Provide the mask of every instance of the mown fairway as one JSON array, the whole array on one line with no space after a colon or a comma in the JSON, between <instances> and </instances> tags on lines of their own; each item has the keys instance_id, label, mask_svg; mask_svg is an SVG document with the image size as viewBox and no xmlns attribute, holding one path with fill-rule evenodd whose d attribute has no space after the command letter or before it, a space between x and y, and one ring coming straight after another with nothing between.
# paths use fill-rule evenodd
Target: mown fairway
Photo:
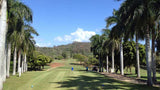
<instances>
[{"instance_id":1,"label":"mown fairway","mask_svg":"<svg viewBox=\"0 0 160 90\"><path fill-rule=\"evenodd\" d=\"M158 90L158 88L149 87L145 85L139 85L131 84L115 80L112 79L108 77L104 77L104 76L97 73L92 72L88 72L84 71L86 69L79 65L75 65L75 61L73 60L67 60L65 61L55 61L57 62L66 64L64 65L66 66L51 69L48 71L36 71L28 72L24 74L22 74L22 77L19 77L13 76L6 81L4 85L4 90L104 90L108 89L117 90L123 89L122 90L126 89L141 90ZM71 71L71 67L74 67L74 71Z\"/></svg>"}]
</instances>

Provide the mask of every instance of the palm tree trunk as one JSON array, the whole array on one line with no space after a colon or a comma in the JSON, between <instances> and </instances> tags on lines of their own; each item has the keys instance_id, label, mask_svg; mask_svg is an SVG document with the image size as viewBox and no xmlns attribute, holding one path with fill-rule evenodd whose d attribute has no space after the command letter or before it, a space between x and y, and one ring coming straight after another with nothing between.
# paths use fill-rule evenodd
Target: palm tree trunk
<instances>
[{"instance_id":1,"label":"palm tree trunk","mask_svg":"<svg viewBox=\"0 0 160 90\"><path fill-rule=\"evenodd\" d=\"M99 57L99 72L101 72L101 63L100 54Z\"/></svg>"},{"instance_id":2,"label":"palm tree trunk","mask_svg":"<svg viewBox=\"0 0 160 90\"><path fill-rule=\"evenodd\" d=\"M108 54L106 57L106 70L108 74Z\"/></svg>"},{"instance_id":3,"label":"palm tree trunk","mask_svg":"<svg viewBox=\"0 0 160 90\"><path fill-rule=\"evenodd\" d=\"M123 66L124 68L123 59L123 49L122 40L121 38L120 45L120 58L121 70L121 75L124 75Z\"/></svg>"},{"instance_id":4,"label":"palm tree trunk","mask_svg":"<svg viewBox=\"0 0 160 90\"><path fill-rule=\"evenodd\" d=\"M102 73L103 71L103 61L101 56L101 63Z\"/></svg>"},{"instance_id":5,"label":"palm tree trunk","mask_svg":"<svg viewBox=\"0 0 160 90\"><path fill-rule=\"evenodd\" d=\"M0 15L1 13L0 18L0 26L1 24L0 29L0 58L1 56L0 65L0 90L4 89L3 88L3 80L2 82L3 78L2 75L3 77L3 68L4 68L3 64L2 64L5 59L5 55L6 57L5 53L6 55L5 50L6 37L7 29L7 0L2 0L1 4Z\"/></svg>"},{"instance_id":6,"label":"palm tree trunk","mask_svg":"<svg viewBox=\"0 0 160 90\"><path fill-rule=\"evenodd\" d=\"M3 82L7 81L6 80L6 69L7 57L7 42L5 45L5 56L3 57L5 57L3 61L3 72L2 70L3 74Z\"/></svg>"},{"instance_id":7,"label":"palm tree trunk","mask_svg":"<svg viewBox=\"0 0 160 90\"><path fill-rule=\"evenodd\" d=\"M151 67L152 63L151 60L151 56L150 43L150 39L149 30L149 26L147 26L146 35L146 44L145 42L146 46L146 56L147 70L147 84L148 86L152 86L153 85L152 81L151 72Z\"/></svg>"},{"instance_id":8,"label":"palm tree trunk","mask_svg":"<svg viewBox=\"0 0 160 90\"><path fill-rule=\"evenodd\" d=\"M28 67L27 58L26 59L26 66L25 71L27 72L28 71Z\"/></svg>"},{"instance_id":9,"label":"palm tree trunk","mask_svg":"<svg viewBox=\"0 0 160 90\"><path fill-rule=\"evenodd\" d=\"M22 65L21 69L21 73L25 72L23 71L24 69L23 70L24 66L24 57L22 60L21 66Z\"/></svg>"},{"instance_id":10,"label":"palm tree trunk","mask_svg":"<svg viewBox=\"0 0 160 90\"><path fill-rule=\"evenodd\" d=\"M156 67L155 54L156 56L155 51L155 32L156 31L152 30L152 65L153 77L153 81L155 84L157 80L156 79Z\"/></svg>"},{"instance_id":11,"label":"palm tree trunk","mask_svg":"<svg viewBox=\"0 0 160 90\"><path fill-rule=\"evenodd\" d=\"M16 46L14 51L14 55L13 68L13 75L17 74L16 73L16 66L17 54L17 50Z\"/></svg>"},{"instance_id":12,"label":"palm tree trunk","mask_svg":"<svg viewBox=\"0 0 160 90\"><path fill-rule=\"evenodd\" d=\"M21 73L21 69L20 71L21 67L20 68L21 60L21 51L19 49L18 58L18 72L20 77Z\"/></svg>"},{"instance_id":13,"label":"palm tree trunk","mask_svg":"<svg viewBox=\"0 0 160 90\"><path fill-rule=\"evenodd\" d=\"M111 73L115 72L114 71L114 48L112 48L112 68Z\"/></svg>"},{"instance_id":14,"label":"palm tree trunk","mask_svg":"<svg viewBox=\"0 0 160 90\"><path fill-rule=\"evenodd\" d=\"M28 71L26 70L27 66L26 59L26 54L25 52L24 61L24 72Z\"/></svg>"},{"instance_id":15,"label":"palm tree trunk","mask_svg":"<svg viewBox=\"0 0 160 90\"><path fill-rule=\"evenodd\" d=\"M26 61L26 73L28 70L28 63Z\"/></svg>"},{"instance_id":16,"label":"palm tree trunk","mask_svg":"<svg viewBox=\"0 0 160 90\"><path fill-rule=\"evenodd\" d=\"M138 35L136 35L136 55L137 67L137 77L140 78L140 69L139 56L139 48L138 39Z\"/></svg>"},{"instance_id":17,"label":"palm tree trunk","mask_svg":"<svg viewBox=\"0 0 160 90\"><path fill-rule=\"evenodd\" d=\"M7 47L5 43L5 49L4 56L4 60L1 62L3 63L2 68L2 75L3 73L2 77L4 83L6 80L6 68L7 56Z\"/></svg>"},{"instance_id":18,"label":"palm tree trunk","mask_svg":"<svg viewBox=\"0 0 160 90\"><path fill-rule=\"evenodd\" d=\"M11 43L9 41L8 45L8 49L7 60L7 64L6 77L8 78L10 75L10 71L9 73L10 69L10 65L11 53Z\"/></svg>"}]
</instances>

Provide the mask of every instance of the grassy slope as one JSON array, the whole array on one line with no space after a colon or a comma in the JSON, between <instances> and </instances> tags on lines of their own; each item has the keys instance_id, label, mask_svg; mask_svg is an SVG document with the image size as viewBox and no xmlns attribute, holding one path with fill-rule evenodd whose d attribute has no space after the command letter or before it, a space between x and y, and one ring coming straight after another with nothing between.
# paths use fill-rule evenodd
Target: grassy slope
<instances>
[{"instance_id":1,"label":"grassy slope","mask_svg":"<svg viewBox=\"0 0 160 90\"><path fill-rule=\"evenodd\" d=\"M18 78L20 77L13 76L6 81L4 85L4 90L67 90L65 89L73 90L77 89L78 90L94 90L115 89L122 89L122 90L126 89L130 89L149 90L159 89L157 88L149 87L145 85L139 85L131 84L114 80L108 77L104 77L104 76L97 73L83 71L85 68L82 67L77 65L70 65L70 62L73 62L73 60L69 60L65 61L59 61L57 62L65 63L65 66L63 67L56 68L49 71L40 71L34 72L36 71L30 72L28 72L24 74L22 74L22 77ZM71 71L71 67L74 67L74 71ZM33 88L31 87L33 84Z\"/></svg>"}]
</instances>

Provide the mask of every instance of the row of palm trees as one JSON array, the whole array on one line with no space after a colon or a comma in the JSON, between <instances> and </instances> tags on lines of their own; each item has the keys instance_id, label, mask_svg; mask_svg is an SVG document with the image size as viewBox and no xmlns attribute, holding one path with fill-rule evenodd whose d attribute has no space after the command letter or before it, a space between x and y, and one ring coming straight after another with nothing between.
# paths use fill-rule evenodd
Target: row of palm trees
<instances>
[{"instance_id":1,"label":"row of palm trees","mask_svg":"<svg viewBox=\"0 0 160 90\"><path fill-rule=\"evenodd\" d=\"M0 3L0 43L0 90L4 89L3 88L3 82L5 82L6 78L10 76L10 68L11 54L13 54L13 75L16 75L16 70L18 74L20 76L22 75L20 74L27 71L27 54L30 54L34 49L35 42L34 39L33 34L38 35L38 34L30 24L32 21L32 12L30 8L18 0L1 0ZM17 60L18 58L18 66L16 66ZM15 69L19 68L18 69L18 70Z\"/></svg>"},{"instance_id":2,"label":"row of palm trees","mask_svg":"<svg viewBox=\"0 0 160 90\"><path fill-rule=\"evenodd\" d=\"M108 56L109 50L111 50L112 54L112 67L111 72L114 72L114 50L118 48L116 47L120 47L120 67L121 75L124 75L123 66L123 47L122 42L124 41L136 39L136 51L137 71L137 77L140 78L140 73L139 54L139 49L138 40L143 40L145 39L146 54L147 72L147 83L150 87L154 83L156 83L156 73L155 54L155 44L156 36L157 36L159 32L160 20L160 0L125 0L121 5L121 6L118 11L114 10L113 11L113 16L107 18L106 20L107 24L106 26L108 29L111 25L112 27L111 31L107 29L105 29L103 35L99 36L97 35L93 36L90 38L91 42L91 47L94 55L96 55L100 56L101 53L105 51ZM150 47L150 37L152 40L152 48L151 50ZM99 40L103 37L105 37L107 38L103 40ZM153 75L153 79L152 77Z\"/></svg>"}]
</instances>

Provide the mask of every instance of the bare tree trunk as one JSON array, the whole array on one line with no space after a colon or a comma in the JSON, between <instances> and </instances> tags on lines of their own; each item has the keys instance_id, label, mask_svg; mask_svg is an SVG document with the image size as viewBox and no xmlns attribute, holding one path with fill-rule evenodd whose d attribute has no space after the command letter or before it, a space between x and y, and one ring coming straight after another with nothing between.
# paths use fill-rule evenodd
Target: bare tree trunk
<instances>
[{"instance_id":1,"label":"bare tree trunk","mask_svg":"<svg viewBox=\"0 0 160 90\"><path fill-rule=\"evenodd\" d=\"M123 49L122 40L121 38L120 45L120 59L121 71L121 75L124 75L123 66L124 68L123 59Z\"/></svg>"},{"instance_id":2,"label":"bare tree trunk","mask_svg":"<svg viewBox=\"0 0 160 90\"><path fill-rule=\"evenodd\" d=\"M25 72L23 71L24 69L23 70L24 66L24 58L22 58L22 62L21 65L22 65L21 69L21 73Z\"/></svg>"},{"instance_id":3,"label":"bare tree trunk","mask_svg":"<svg viewBox=\"0 0 160 90\"><path fill-rule=\"evenodd\" d=\"M106 70L108 74L108 54L106 57Z\"/></svg>"},{"instance_id":4,"label":"bare tree trunk","mask_svg":"<svg viewBox=\"0 0 160 90\"><path fill-rule=\"evenodd\" d=\"M20 77L21 71L20 69L22 68L20 67L21 61L21 51L19 49L18 58L18 72Z\"/></svg>"},{"instance_id":5,"label":"bare tree trunk","mask_svg":"<svg viewBox=\"0 0 160 90\"><path fill-rule=\"evenodd\" d=\"M27 63L26 62L26 52L24 55L24 65L23 72L26 72Z\"/></svg>"},{"instance_id":6,"label":"bare tree trunk","mask_svg":"<svg viewBox=\"0 0 160 90\"><path fill-rule=\"evenodd\" d=\"M114 48L112 48L112 68L111 73L115 72L114 71Z\"/></svg>"},{"instance_id":7,"label":"bare tree trunk","mask_svg":"<svg viewBox=\"0 0 160 90\"><path fill-rule=\"evenodd\" d=\"M7 68L6 72L7 70L6 77L8 78L10 75L10 71L9 73L10 69L10 65L11 53L11 43L9 41L8 45L8 49L7 60Z\"/></svg>"},{"instance_id":8,"label":"bare tree trunk","mask_svg":"<svg viewBox=\"0 0 160 90\"><path fill-rule=\"evenodd\" d=\"M146 56L147 70L147 84L148 86L152 86L153 84L151 74L151 64L152 66L151 56L150 43L150 39L149 30L149 26L147 26L146 37Z\"/></svg>"},{"instance_id":9,"label":"bare tree trunk","mask_svg":"<svg viewBox=\"0 0 160 90\"><path fill-rule=\"evenodd\" d=\"M140 69L139 56L139 48L138 39L138 35L136 33L136 55L137 67L137 77L140 78Z\"/></svg>"},{"instance_id":10,"label":"bare tree trunk","mask_svg":"<svg viewBox=\"0 0 160 90\"><path fill-rule=\"evenodd\" d=\"M101 72L101 63L100 54L99 57L99 72Z\"/></svg>"},{"instance_id":11,"label":"bare tree trunk","mask_svg":"<svg viewBox=\"0 0 160 90\"><path fill-rule=\"evenodd\" d=\"M152 30L152 64L153 78L153 82L156 83L157 82L156 77L156 65L155 56L156 58L155 49L155 32L156 31Z\"/></svg>"},{"instance_id":12,"label":"bare tree trunk","mask_svg":"<svg viewBox=\"0 0 160 90\"><path fill-rule=\"evenodd\" d=\"M1 2L0 17L0 26L1 24L0 29L0 58L1 56L0 63L0 90L4 89L3 88L3 73L4 75L3 71L4 65L2 64L6 57L4 56L6 56L5 49L6 38L7 28L7 0L0 0L3 2Z\"/></svg>"},{"instance_id":13,"label":"bare tree trunk","mask_svg":"<svg viewBox=\"0 0 160 90\"><path fill-rule=\"evenodd\" d=\"M3 72L2 70L3 74L3 82L7 81L6 80L6 69L7 57L7 42L5 45L5 57L4 55L5 58L3 62Z\"/></svg>"},{"instance_id":14,"label":"bare tree trunk","mask_svg":"<svg viewBox=\"0 0 160 90\"><path fill-rule=\"evenodd\" d=\"M103 71L103 59L101 57L101 63L102 73Z\"/></svg>"},{"instance_id":15,"label":"bare tree trunk","mask_svg":"<svg viewBox=\"0 0 160 90\"><path fill-rule=\"evenodd\" d=\"M28 70L28 64L26 60L26 73Z\"/></svg>"},{"instance_id":16,"label":"bare tree trunk","mask_svg":"<svg viewBox=\"0 0 160 90\"><path fill-rule=\"evenodd\" d=\"M16 46L14 51L14 55L13 68L13 75L17 74L16 73L16 66L17 54L17 50Z\"/></svg>"}]
</instances>

